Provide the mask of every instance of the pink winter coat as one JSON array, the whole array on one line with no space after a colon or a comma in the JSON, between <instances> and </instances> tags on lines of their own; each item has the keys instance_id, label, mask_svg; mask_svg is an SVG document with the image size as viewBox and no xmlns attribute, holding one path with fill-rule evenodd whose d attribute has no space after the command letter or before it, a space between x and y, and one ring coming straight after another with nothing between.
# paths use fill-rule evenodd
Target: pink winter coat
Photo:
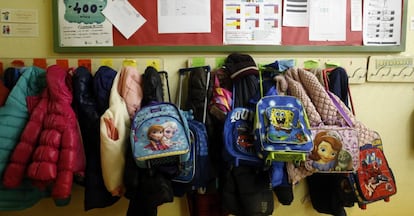
<instances>
[{"instance_id":1,"label":"pink winter coat","mask_svg":"<svg viewBox=\"0 0 414 216\"><path fill-rule=\"evenodd\" d=\"M71 106L72 96L67 70L56 65L47 68L46 78L47 86L42 94L40 98L28 98L28 106L33 106L30 117L30 119L21 135L20 140L13 152L4 174L3 181L4 186L11 188L16 187L20 184L25 176L31 179L34 185L44 188L48 186L52 188L52 197L58 202L68 202L70 197L74 174L84 176L85 164L85 157L79 129L78 126L76 116Z\"/></svg>"}]
</instances>

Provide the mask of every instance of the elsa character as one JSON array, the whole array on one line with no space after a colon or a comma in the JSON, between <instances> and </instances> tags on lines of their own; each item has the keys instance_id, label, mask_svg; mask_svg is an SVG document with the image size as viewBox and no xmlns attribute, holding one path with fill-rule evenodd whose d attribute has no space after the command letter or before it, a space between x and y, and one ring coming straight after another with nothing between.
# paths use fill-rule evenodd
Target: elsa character
<instances>
[{"instance_id":1,"label":"elsa character","mask_svg":"<svg viewBox=\"0 0 414 216\"><path fill-rule=\"evenodd\" d=\"M178 142L176 141L172 141L172 139L178 130L178 127L176 122L170 121L168 121L163 124L162 125L164 129L163 136L163 141L167 146L171 146L177 144Z\"/></svg>"}]
</instances>

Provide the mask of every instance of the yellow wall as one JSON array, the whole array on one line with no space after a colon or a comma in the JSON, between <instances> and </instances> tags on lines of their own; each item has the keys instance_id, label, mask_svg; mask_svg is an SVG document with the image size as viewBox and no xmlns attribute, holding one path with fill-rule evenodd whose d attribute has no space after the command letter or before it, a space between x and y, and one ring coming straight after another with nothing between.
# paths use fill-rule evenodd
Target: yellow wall
<instances>
[{"instance_id":1,"label":"yellow wall","mask_svg":"<svg viewBox=\"0 0 414 216\"><path fill-rule=\"evenodd\" d=\"M395 175L397 182L397 195L393 196L389 203L379 202L369 205L367 210L361 210L357 207L347 209L348 215L353 216L371 216L394 215L402 216L414 214L414 190L411 183L414 178L414 123L414 83L365 83L358 85L351 85L351 89L356 111L356 116L369 127L378 131L382 136L386 155ZM39 18L39 37L31 38L10 38L0 37L0 58L58 58L66 57L71 58L92 57L149 57L162 59L165 70L171 73L171 84L178 83L176 73L178 69L186 66L187 59L196 56L214 57L219 56L227 57L228 53L195 53L159 54L155 53L145 54L118 54L114 53L96 54L65 54L53 53L52 34L51 0L17 0L9 1L1 0L0 8L27 9L33 9L38 10ZM59 208L55 207L51 199L44 199L33 207L24 211L8 212L0 212L0 216L20 216L24 215L61 216L125 216L128 201L124 199L113 206L103 209L97 209L86 212L83 211L83 191L82 187L74 186L72 201L69 206ZM276 202L276 208L273 215L306 216L324 215L313 210L309 201L306 197L306 185L302 182L294 188L295 198L294 203L290 206L282 206ZM335 57L366 57L374 55L387 55L383 53L311 54L302 55L294 54L284 54L276 53L272 54L250 53L255 58L271 58L318 57L324 56ZM173 203L165 204L159 208L159 215L188 215L184 199L176 199ZM407 52L393 55L414 55L414 31L407 28ZM408 24L414 13L414 4L409 4L408 13Z\"/></svg>"}]
</instances>

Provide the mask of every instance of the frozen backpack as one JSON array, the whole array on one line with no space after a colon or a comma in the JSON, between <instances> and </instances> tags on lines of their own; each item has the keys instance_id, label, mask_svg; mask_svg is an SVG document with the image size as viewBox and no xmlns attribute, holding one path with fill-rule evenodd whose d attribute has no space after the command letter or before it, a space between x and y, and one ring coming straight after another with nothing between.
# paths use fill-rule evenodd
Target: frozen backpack
<instances>
[{"instance_id":1,"label":"frozen backpack","mask_svg":"<svg viewBox=\"0 0 414 216\"><path fill-rule=\"evenodd\" d=\"M130 137L133 155L138 166L142 168L149 168L155 166L186 161L190 158L190 136L188 123L184 113L173 104L168 102L161 102L159 103L153 103L143 107L138 111L136 113L132 121ZM168 130L174 130L167 136L165 135Z\"/></svg>"}]
</instances>

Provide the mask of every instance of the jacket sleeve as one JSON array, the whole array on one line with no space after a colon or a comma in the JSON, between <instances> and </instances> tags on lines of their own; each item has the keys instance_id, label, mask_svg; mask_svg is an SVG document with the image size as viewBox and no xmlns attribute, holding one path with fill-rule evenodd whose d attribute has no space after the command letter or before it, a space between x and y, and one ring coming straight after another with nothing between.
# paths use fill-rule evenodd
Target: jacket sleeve
<instances>
[{"instance_id":1,"label":"jacket sleeve","mask_svg":"<svg viewBox=\"0 0 414 216\"><path fill-rule=\"evenodd\" d=\"M18 187L21 183L25 175L26 168L31 159L34 150L38 144L40 135L42 128L43 120L46 114L47 104L47 99L44 97L41 100L33 110L32 114L21 135L19 143L16 146L11 155L10 160L5 170L3 178L3 183L5 187L12 188ZM44 91L43 97L46 93Z\"/></svg>"},{"instance_id":2,"label":"jacket sleeve","mask_svg":"<svg viewBox=\"0 0 414 216\"><path fill-rule=\"evenodd\" d=\"M55 200L62 200L70 198L71 191L73 182L73 175L79 175L83 176L85 168L85 157L82 150L83 148L81 141L79 130L77 124L76 119L72 119L70 122L71 126L66 129L68 130L63 131L61 143L61 148L59 154L59 159L57 165L57 174L55 183L52 189L52 196Z\"/></svg>"},{"instance_id":3,"label":"jacket sleeve","mask_svg":"<svg viewBox=\"0 0 414 216\"><path fill-rule=\"evenodd\" d=\"M121 104L119 109L115 113L108 109L101 117L100 133L101 143L101 162L103 178L107 190L114 196L122 196L124 191L123 178L125 166L125 150L128 140L127 132L129 129L129 116L125 104Z\"/></svg>"}]
</instances>

